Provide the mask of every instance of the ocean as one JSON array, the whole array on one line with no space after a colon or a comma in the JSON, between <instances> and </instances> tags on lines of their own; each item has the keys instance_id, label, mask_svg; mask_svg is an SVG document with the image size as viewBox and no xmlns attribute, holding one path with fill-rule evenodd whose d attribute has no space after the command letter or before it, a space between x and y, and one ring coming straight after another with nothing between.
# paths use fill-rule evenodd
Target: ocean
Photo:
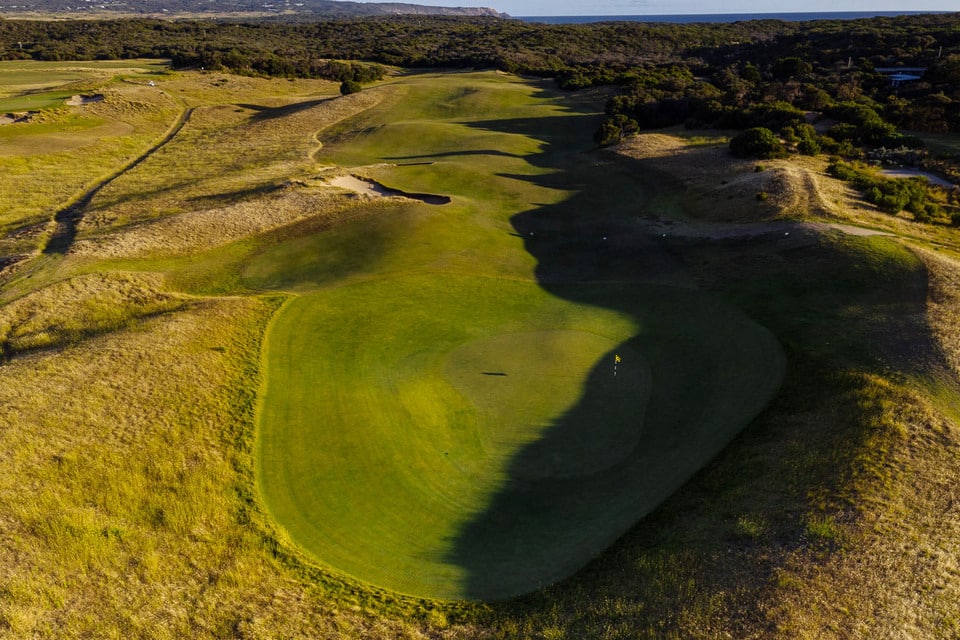
<instances>
[{"instance_id":1,"label":"ocean","mask_svg":"<svg viewBox=\"0 0 960 640\"><path fill-rule=\"evenodd\" d=\"M554 24L581 24L598 22L619 21L666 23L729 23L741 21L770 19L788 21L834 20L848 20L877 17L893 17L897 16L948 13L935 11L876 11L872 12L821 12L799 13L752 13L716 14L647 15L597 16L522 16L515 18L521 21Z\"/></svg>"}]
</instances>

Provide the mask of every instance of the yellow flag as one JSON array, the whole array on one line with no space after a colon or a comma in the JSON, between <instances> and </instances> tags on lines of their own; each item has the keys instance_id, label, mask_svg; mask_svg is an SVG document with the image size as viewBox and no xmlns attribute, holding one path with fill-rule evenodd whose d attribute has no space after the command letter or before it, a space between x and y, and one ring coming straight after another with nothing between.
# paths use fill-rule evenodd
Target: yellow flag
<instances>
[{"instance_id":1,"label":"yellow flag","mask_svg":"<svg viewBox=\"0 0 960 640\"><path fill-rule=\"evenodd\" d=\"M618 364L621 362L621 358L619 355L615 355L615 363Z\"/></svg>"}]
</instances>

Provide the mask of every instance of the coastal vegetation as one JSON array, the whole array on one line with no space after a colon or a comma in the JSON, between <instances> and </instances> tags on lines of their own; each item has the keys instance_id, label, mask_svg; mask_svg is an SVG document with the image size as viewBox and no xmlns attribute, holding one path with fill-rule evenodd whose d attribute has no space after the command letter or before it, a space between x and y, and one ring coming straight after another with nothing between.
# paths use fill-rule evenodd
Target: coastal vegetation
<instances>
[{"instance_id":1,"label":"coastal vegetation","mask_svg":"<svg viewBox=\"0 0 960 640\"><path fill-rule=\"evenodd\" d=\"M949 134L957 86L947 62L959 53L949 17L804 24L542 26L491 20L409 19L302 24L135 21L58 23L2 21L3 43L0 155L0 306L0 635L13 637L464 638L954 637L960 627L960 513L956 496L960 461L960 252L956 192L921 181L883 178L875 164L908 160L950 179L959 145ZM876 66L928 64L924 80L895 92Z\"/></svg>"}]
</instances>

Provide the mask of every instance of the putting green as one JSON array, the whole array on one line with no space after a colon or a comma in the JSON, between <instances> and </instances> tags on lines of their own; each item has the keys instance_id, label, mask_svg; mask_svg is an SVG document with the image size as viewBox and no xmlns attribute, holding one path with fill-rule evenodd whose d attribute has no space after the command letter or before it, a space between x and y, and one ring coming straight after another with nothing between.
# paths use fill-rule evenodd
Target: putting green
<instances>
[{"instance_id":1,"label":"putting green","mask_svg":"<svg viewBox=\"0 0 960 640\"><path fill-rule=\"evenodd\" d=\"M633 215L639 196L634 180L600 166L587 154L595 115L558 94L492 73L409 77L383 106L343 126L342 156L325 145L330 162L374 165L379 158L425 158L433 147L443 150L431 163L393 169L384 181L406 191L452 194L447 207L404 206L306 238L292 238L266 248L245 265L244 277L250 285L299 292L276 317L267 336L258 435L259 490L270 512L304 554L362 581L410 595L449 599L498 599L525 593L570 575L599 553L703 466L764 407L779 386L785 365L772 335L728 303L695 290L661 284L675 267L668 253L645 241L615 256L595 231L569 227L571 217L606 224ZM555 262L562 267L548 286L536 281L534 267L550 274ZM581 193L562 176L576 170ZM591 281L578 282L581 265ZM452 152L453 140L469 152Z\"/></svg>"},{"instance_id":2,"label":"putting green","mask_svg":"<svg viewBox=\"0 0 960 640\"><path fill-rule=\"evenodd\" d=\"M580 476L600 471L625 458L639 443L643 415L650 390L650 371L643 356L628 348L617 350L618 342L597 334L566 330L501 334L461 345L448 355L445 377L469 402L476 414L478 438L484 453L493 464L505 468L520 448L532 445L549 433L554 445L526 458L522 467L517 470L522 478ZM597 418L590 429L550 433L558 418L585 401L592 404L587 410ZM609 378L594 397L584 398L589 371L604 360L609 367Z\"/></svg>"},{"instance_id":3,"label":"putting green","mask_svg":"<svg viewBox=\"0 0 960 640\"><path fill-rule=\"evenodd\" d=\"M546 293L535 284L457 276L415 276L364 283L298 297L278 316L270 334L265 366L270 373L262 401L260 444L260 488L268 506L296 543L317 559L368 583L412 595L443 598L502 598L530 591L570 574L602 550L710 459L763 406L778 385L783 362L775 341L764 330L728 306L692 291L644 284L631 289L628 314L574 304ZM606 295L624 302L620 287L609 287ZM615 355L622 357L614 378Z\"/></svg>"}]
</instances>

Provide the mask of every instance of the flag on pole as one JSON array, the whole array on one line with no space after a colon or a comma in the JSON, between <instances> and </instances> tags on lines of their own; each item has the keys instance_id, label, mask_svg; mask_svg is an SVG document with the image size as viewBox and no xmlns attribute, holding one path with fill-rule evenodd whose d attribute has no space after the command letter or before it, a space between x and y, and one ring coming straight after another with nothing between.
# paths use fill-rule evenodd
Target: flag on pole
<instances>
[{"instance_id":1,"label":"flag on pole","mask_svg":"<svg viewBox=\"0 0 960 640\"><path fill-rule=\"evenodd\" d=\"M619 364L621 362L621 358L618 354L616 355L615 356L615 364Z\"/></svg>"}]
</instances>

